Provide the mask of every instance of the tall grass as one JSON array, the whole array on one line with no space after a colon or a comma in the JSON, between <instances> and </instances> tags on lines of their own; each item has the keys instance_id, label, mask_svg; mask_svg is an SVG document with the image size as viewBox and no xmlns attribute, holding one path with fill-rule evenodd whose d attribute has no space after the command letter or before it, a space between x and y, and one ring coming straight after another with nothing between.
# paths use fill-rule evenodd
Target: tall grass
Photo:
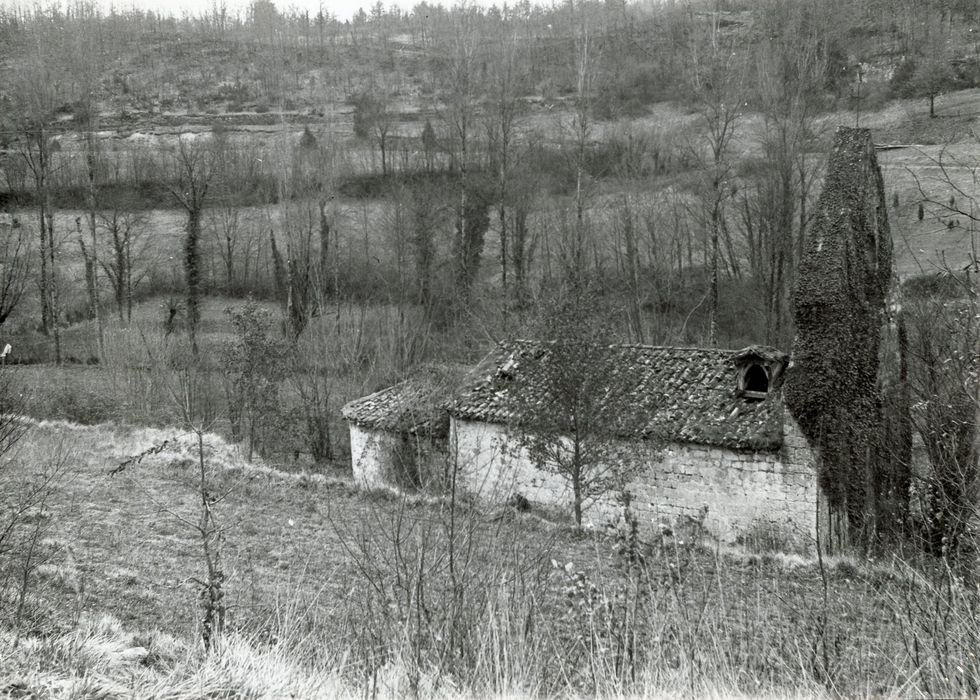
<instances>
[{"instance_id":1,"label":"tall grass","mask_svg":"<svg viewBox=\"0 0 980 700\"><path fill-rule=\"evenodd\" d=\"M182 579L201 569L199 548L174 518L194 518L190 463L199 455L195 436L172 429L132 429L45 422L33 425L17 458L0 468L4 488L38 482L33 475L42 464L62 464L43 491L48 496L19 523L17 545L3 553L0 617L0 689L17 684L52 697L105 693L135 697L198 697L214 695L329 697L654 697L973 696L979 683L977 585L970 572L891 559L872 561L845 557L818 562L799 556L708 549L693 540L639 541L626 521L604 532L580 533L532 513L454 499L357 492L346 482L317 475L285 474L258 462L247 464L236 447L211 434L204 436L209 479L228 529L223 551L230 622L204 653L195 588ZM117 477L105 477L105 468L166 441L166 447ZM127 615L126 625L102 616L109 609Z\"/></svg>"}]
</instances>

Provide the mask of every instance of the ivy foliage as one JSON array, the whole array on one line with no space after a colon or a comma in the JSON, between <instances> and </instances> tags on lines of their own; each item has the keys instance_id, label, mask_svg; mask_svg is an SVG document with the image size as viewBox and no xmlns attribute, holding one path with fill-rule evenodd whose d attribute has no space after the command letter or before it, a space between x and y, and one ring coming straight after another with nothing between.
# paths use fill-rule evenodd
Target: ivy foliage
<instances>
[{"instance_id":1,"label":"ivy foliage","mask_svg":"<svg viewBox=\"0 0 980 700\"><path fill-rule=\"evenodd\" d=\"M878 166L869 129L839 128L828 165L827 176L801 262L793 298L793 310L797 330L793 365L786 378L785 393L787 407L820 457L820 482L832 510L845 518L853 537L872 532L876 471L882 467L876 457L878 436L882 433L881 403L877 385L881 326L891 272L892 248L882 175Z\"/></svg>"},{"instance_id":2,"label":"ivy foliage","mask_svg":"<svg viewBox=\"0 0 980 700\"><path fill-rule=\"evenodd\" d=\"M272 331L272 314L250 299L246 304L239 308L226 310L235 331L235 339L224 347L221 357L221 362L224 372L230 419L233 438L244 441L249 460L255 451L269 453L277 438L286 430L284 405L280 391L282 383L288 374L290 357L288 341Z\"/></svg>"}]
</instances>

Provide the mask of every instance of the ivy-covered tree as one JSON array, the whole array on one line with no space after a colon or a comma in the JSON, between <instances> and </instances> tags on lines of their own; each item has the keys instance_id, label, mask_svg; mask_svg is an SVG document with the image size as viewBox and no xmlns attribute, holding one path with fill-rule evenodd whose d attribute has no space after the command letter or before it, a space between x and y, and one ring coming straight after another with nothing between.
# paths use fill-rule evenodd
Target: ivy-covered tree
<instances>
[{"instance_id":1,"label":"ivy-covered tree","mask_svg":"<svg viewBox=\"0 0 980 700\"><path fill-rule=\"evenodd\" d=\"M186 286L186 303L188 332L194 353L197 353L197 328L200 318L200 299L203 293L201 249L202 221L204 208L217 168L217 148L212 144L179 138L173 159L173 174L170 192L174 199L186 213L184 248L184 267Z\"/></svg>"},{"instance_id":2,"label":"ivy-covered tree","mask_svg":"<svg viewBox=\"0 0 980 700\"><path fill-rule=\"evenodd\" d=\"M882 425L878 384L879 348L885 301L891 275L892 246L882 176L878 166L869 129L839 128L813 225L808 234L793 297L793 310L797 336L793 350L794 364L786 378L785 395L788 408L819 456L820 468L819 480L830 510L822 532L826 544L838 546L867 539L875 532L875 475Z\"/></svg>"},{"instance_id":3,"label":"ivy-covered tree","mask_svg":"<svg viewBox=\"0 0 980 700\"><path fill-rule=\"evenodd\" d=\"M482 178L471 176L467 179L459 182L461 194L455 198L454 217L454 234L452 247L454 280L458 313L468 309L472 288L478 275L484 249L486 234L490 226L490 209L493 199L492 184Z\"/></svg>"}]
</instances>

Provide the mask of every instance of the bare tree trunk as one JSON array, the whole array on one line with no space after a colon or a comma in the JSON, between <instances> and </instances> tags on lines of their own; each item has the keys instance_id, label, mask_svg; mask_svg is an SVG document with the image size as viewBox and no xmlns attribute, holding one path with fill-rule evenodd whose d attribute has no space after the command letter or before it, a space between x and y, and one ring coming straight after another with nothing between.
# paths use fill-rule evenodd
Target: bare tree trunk
<instances>
[{"instance_id":1,"label":"bare tree trunk","mask_svg":"<svg viewBox=\"0 0 980 700\"><path fill-rule=\"evenodd\" d=\"M710 267L710 305L709 347L717 347L717 326L719 299L719 235L720 203L716 203L712 211Z\"/></svg>"},{"instance_id":2,"label":"bare tree trunk","mask_svg":"<svg viewBox=\"0 0 980 700\"><path fill-rule=\"evenodd\" d=\"M200 318L201 274L200 266L201 262L199 249L201 230L201 208L188 209L188 217L184 251L184 262L187 290L187 309L188 331L193 353L197 356L197 329Z\"/></svg>"},{"instance_id":3,"label":"bare tree trunk","mask_svg":"<svg viewBox=\"0 0 980 700\"><path fill-rule=\"evenodd\" d=\"M639 257L632 211L628 196L624 196L622 215L626 262L626 271L630 294L629 299L629 317L632 334L636 342L643 344L645 342L640 303Z\"/></svg>"},{"instance_id":4,"label":"bare tree trunk","mask_svg":"<svg viewBox=\"0 0 980 700\"><path fill-rule=\"evenodd\" d=\"M523 206L519 206L514 212L514 220L513 237L511 252L514 276L514 298L519 306L523 306L527 297L527 284L526 280L528 263L527 258L527 211Z\"/></svg>"},{"instance_id":5,"label":"bare tree trunk","mask_svg":"<svg viewBox=\"0 0 980 700\"><path fill-rule=\"evenodd\" d=\"M57 364L62 364L62 357L59 304L60 300L57 282L54 237L53 214L49 211L47 218L47 246L49 269L48 287L50 299L50 317L52 325L55 348L55 359Z\"/></svg>"},{"instance_id":6,"label":"bare tree trunk","mask_svg":"<svg viewBox=\"0 0 980 700\"><path fill-rule=\"evenodd\" d=\"M46 337L51 331L51 304L47 246L46 223L46 197L42 194L39 210L39 229L40 235L39 242L40 264L39 286L41 306L41 314L42 332Z\"/></svg>"},{"instance_id":7,"label":"bare tree trunk","mask_svg":"<svg viewBox=\"0 0 980 700\"><path fill-rule=\"evenodd\" d=\"M385 133L379 136L379 142L382 165L382 175L386 177L388 175L387 158L387 137Z\"/></svg>"},{"instance_id":8,"label":"bare tree trunk","mask_svg":"<svg viewBox=\"0 0 980 700\"><path fill-rule=\"evenodd\" d=\"M321 298L325 299L331 295L331 288L328 271L330 250L329 247L330 229L325 210L325 202L321 201L319 205L319 278L321 294Z\"/></svg>"},{"instance_id":9,"label":"bare tree trunk","mask_svg":"<svg viewBox=\"0 0 980 700\"><path fill-rule=\"evenodd\" d=\"M53 218L49 184L50 156L47 134L43 125L36 131L28 132L26 139L27 143L24 158L32 173L39 200L38 212L40 269L39 286L41 301L41 311L42 331L46 336L53 335L55 348L55 361L61 364L60 331L58 324L53 225Z\"/></svg>"},{"instance_id":10,"label":"bare tree trunk","mask_svg":"<svg viewBox=\"0 0 980 700\"><path fill-rule=\"evenodd\" d=\"M505 202L506 185L503 182L503 175L498 193L499 199L497 211L499 227L500 243L501 285L502 296L505 301L508 297L507 264L508 251L507 248L507 222Z\"/></svg>"},{"instance_id":11,"label":"bare tree trunk","mask_svg":"<svg viewBox=\"0 0 980 700\"><path fill-rule=\"evenodd\" d=\"M586 148L591 127L592 67L590 51L591 39L588 29L583 25L579 31L577 51L576 122L576 173L574 237L570 254L569 269L572 284L577 285L584 282L586 253L585 182Z\"/></svg>"},{"instance_id":12,"label":"bare tree trunk","mask_svg":"<svg viewBox=\"0 0 980 700\"><path fill-rule=\"evenodd\" d=\"M120 239L117 221L112 223L113 228L110 232L113 237L113 245L115 264L114 293L118 315L121 322L125 321L128 308L127 298L131 277L127 269L127 258L129 243L127 234L127 239Z\"/></svg>"},{"instance_id":13,"label":"bare tree trunk","mask_svg":"<svg viewBox=\"0 0 980 700\"><path fill-rule=\"evenodd\" d=\"M85 243L82 233L81 222L81 218L76 218L76 228L80 250L83 258L86 284L86 288L88 299L88 311L87 318L95 318L95 307L96 299L95 290L94 261Z\"/></svg>"},{"instance_id":14,"label":"bare tree trunk","mask_svg":"<svg viewBox=\"0 0 980 700\"><path fill-rule=\"evenodd\" d=\"M101 311L101 307L98 283L98 255L96 217L96 197L97 193L95 148L93 135L90 129L87 135L87 148L86 159L88 174L88 217L91 239L91 267L92 265L90 295L98 332L98 349L100 363L105 361L105 352L104 327ZM79 237L81 233L79 229Z\"/></svg>"},{"instance_id":15,"label":"bare tree trunk","mask_svg":"<svg viewBox=\"0 0 980 700\"><path fill-rule=\"evenodd\" d=\"M572 477L571 481L573 489L573 511L575 523L578 528L582 528L583 515L582 510L583 492L583 479L581 443L577 437L572 440L574 440L574 447Z\"/></svg>"},{"instance_id":16,"label":"bare tree trunk","mask_svg":"<svg viewBox=\"0 0 980 700\"><path fill-rule=\"evenodd\" d=\"M230 231L225 231L225 262L226 292L232 294L235 286L234 253L234 243Z\"/></svg>"},{"instance_id":17,"label":"bare tree trunk","mask_svg":"<svg viewBox=\"0 0 980 700\"><path fill-rule=\"evenodd\" d=\"M131 233L127 232L124 245L125 247L125 290L126 312L126 318L127 322L132 322L133 292L132 267Z\"/></svg>"}]
</instances>

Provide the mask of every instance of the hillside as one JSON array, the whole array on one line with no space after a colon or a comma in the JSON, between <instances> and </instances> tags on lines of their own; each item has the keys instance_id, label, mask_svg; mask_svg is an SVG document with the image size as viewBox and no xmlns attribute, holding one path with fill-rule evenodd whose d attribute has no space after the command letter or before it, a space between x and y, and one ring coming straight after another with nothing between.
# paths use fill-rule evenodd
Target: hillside
<instances>
[{"instance_id":1,"label":"hillside","mask_svg":"<svg viewBox=\"0 0 980 700\"><path fill-rule=\"evenodd\" d=\"M378 4L349 21L259 0L237 16L218 3L182 19L134 8L104 12L88 4L0 8L0 349L11 346L0 360L0 697L426 697L980 697L976 516L977 358L979 10L969 3L785 0L660 3L591 2L442 7L420 2L410 13ZM860 456L878 476L906 475L905 491L873 494L899 509L867 512L866 547L847 556L801 556L764 528L723 548L692 517L641 542L627 518L601 531L576 531L567 514L537 506L488 506L460 497L446 461L446 492L397 494L354 489L344 403L400 381L425 364L475 366L500 340L555 334L551 309L574 297L573 326L601 330L611 342L698 348L768 345L793 353L797 270L812 229L829 150L838 125L870 128L885 189L894 257L877 377L881 409L897 427ZM926 467L914 474L900 453L914 427Z\"/></svg>"},{"instance_id":2,"label":"hillside","mask_svg":"<svg viewBox=\"0 0 980 700\"><path fill-rule=\"evenodd\" d=\"M290 691L308 697L368 691L395 698L413 684L409 663L423 662L422 687L449 696L586 692L620 696L624 673L638 673L629 693L657 697L707 692L723 697L809 695L821 688L846 696L936 691L960 695L977 673L973 657L932 657L932 644L963 644L976 629L971 616L960 618L967 593L941 594L953 617L944 631L930 630L930 611L915 609L937 593L932 584L897 562L810 561L791 556L750 553L763 539L740 551L711 551L678 535L642 548L642 565L629 566L622 553L623 540L600 533L578 534L544 516L415 497L357 493L348 482L305 473L288 474L243 461L237 450L213 434L204 435L207 480L221 532L222 593L230 635L213 657L193 651L200 628L199 580L206 576L198 538L195 435L173 431L37 422L2 467L7 503L15 503L36 464L47 477L43 500L35 500L14 533L37 544L29 560L16 550L4 549L4 572L18 577L26 566L34 582L27 592L5 585L5 606L20 600L13 630L19 638L1 635L0 674L8 692L98 692L178 696L211 688L269 698ZM456 575L464 608L455 608L446 582ZM629 635L636 635L635 657L621 667ZM954 662L963 670L946 680L935 675ZM450 527L456 527L457 550L448 549ZM451 648L445 644L454 624L459 636ZM114 474L128 457L146 455ZM446 570L456 556L456 574Z\"/></svg>"}]
</instances>

